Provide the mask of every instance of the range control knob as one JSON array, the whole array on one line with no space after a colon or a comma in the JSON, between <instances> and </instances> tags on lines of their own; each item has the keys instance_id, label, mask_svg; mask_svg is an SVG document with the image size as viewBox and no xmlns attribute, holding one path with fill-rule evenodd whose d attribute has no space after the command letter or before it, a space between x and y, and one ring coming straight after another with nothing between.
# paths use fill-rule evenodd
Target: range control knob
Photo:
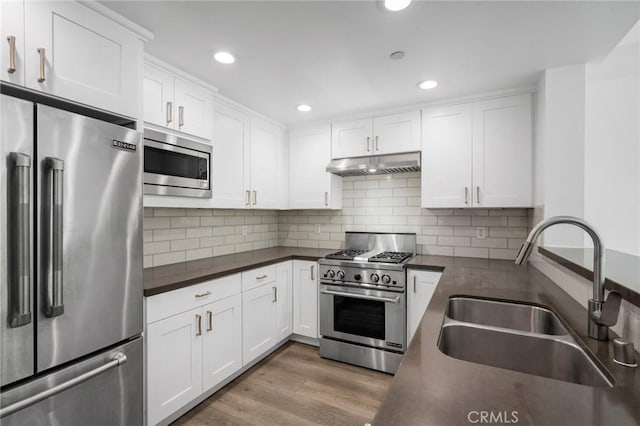
<instances>
[{"instance_id":1,"label":"range control knob","mask_svg":"<svg viewBox=\"0 0 640 426\"><path fill-rule=\"evenodd\" d=\"M327 272L327 276L330 278L334 278L335 276L335 272L333 270L329 269Z\"/></svg>"},{"instance_id":2,"label":"range control knob","mask_svg":"<svg viewBox=\"0 0 640 426\"><path fill-rule=\"evenodd\" d=\"M342 280L343 278L344 280L345 275L346 274L342 271L340 269L337 273L337 277Z\"/></svg>"},{"instance_id":3,"label":"range control knob","mask_svg":"<svg viewBox=\"0 0 640 426\"><path fill-rule=\"evenodd\" d=\"M371 274L370 278L373 282L377 283L380 279L379 275L375 273Z\"/></svg>"},{"instance_id":4,"label":"range control knob","mask_svg":"<svg viewBox=\"0 0 640 426\"><path fill-rule=\"evenodd\" d=\"M389 275L385 274L380 278L382 278L382 282L385 284L389 284L391 280L391 277Z\"/></svg>"},{"instance_id":5,"label":"range control knob","mask_svg":"<svg viewBox=\"0 0 640 426\"><path fill-rule=\"evenodd\" d=\"M362 278L360 274L356 274L354 277L354 278L356 281L360 281Z\"/></svg>"}]
</instances>

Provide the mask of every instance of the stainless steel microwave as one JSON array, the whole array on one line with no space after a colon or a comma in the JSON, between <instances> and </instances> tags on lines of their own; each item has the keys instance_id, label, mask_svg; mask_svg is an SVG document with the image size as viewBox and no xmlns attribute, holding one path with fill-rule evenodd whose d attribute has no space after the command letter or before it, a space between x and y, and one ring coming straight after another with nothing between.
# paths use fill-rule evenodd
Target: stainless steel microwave
<instances>
[{"instance_id":1,"label":"stainless steel microwave","mask_svg":"<svg viewBox=\"0 0 640 426\"><path fill-rule=\"evenodd\" d=\"M211 198L212 194L211 187L211 170L212 146L152 130L146 129L144 133L144 193L148 194L192 197Z\"/></svg>"}]
</instances>

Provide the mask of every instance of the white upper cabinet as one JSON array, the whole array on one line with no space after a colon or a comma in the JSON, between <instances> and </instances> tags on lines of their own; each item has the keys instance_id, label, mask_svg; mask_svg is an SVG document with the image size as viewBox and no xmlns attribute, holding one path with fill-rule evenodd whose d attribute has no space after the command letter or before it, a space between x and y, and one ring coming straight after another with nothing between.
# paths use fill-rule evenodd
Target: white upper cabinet
<instances>
[{"instance_id":1,"label":"white upper cabinet","mask_svg":"<svg viewBox=\"0 0 640 426\"><path fill-rule=\"evenodd\" d=\"M295 209L338 209L342 207L342 177L326 172L326 167L331 160L331 126L327 124L295 128L290 132L289 143L289 207Z\"/></svg>"},{"instance_id":2,"label":"white upper cabinet","mask_svg":"<svg viewBox=\"0 0 640 426\"><path fill-rule=\"evenodd\" d=\"M361 120L333 123L331 141L332 158L339 158L354 157L368 155L372 153L371 148L373 128L373 124L372 119L367 118Z\"/></svg>"},{"instance_id":3,"label":"white upper cabinet","mask_svg":"<svg viewBox=\"0 0 640 426\"><path fill-rule=\"evenodd\" d=\"M473 104L473 132L473 161L474 205L481 207L526 207L532 204L532 171L531 94L522 95L477 102Z\"/></svg>"},{"instance_id":4,"label":"white upper cabinet","mask_svg":"<svg viewBox=\"0 0 640 426\"><path fill-rule=\"evenodd\" d=\"M486 207L529 207L532 202L532 147L531 124L531 94L524 94L459 105L423 109L422 172L422 208Z\"/></svg>"},{"instance_id":5,"label":"white upper cabinet","mask_svg":"<svg viewBox=\"0 0 640 426\"><path fill-rule=\"evenodd\" d=\"M136 34L81 3L72 1L44 2L27 1L27 2L2 2L2 33L4 46L9 47L6 36L15 36L15 73L7 73L11 56L10 49L2 49L2 79L28 88L87 105L134 118L140 116L140 89L143 42ZM24 6L24 16L21 20L21 10ZM24 32L20 29L24 21Z\"/></svg>"},{"instance_id":6,"label":"white upper cabinet","mask_svg":"<svg viewBox=\"0 0 640 426\"><path fill-rule=\"evenodd\" d=\"M373 118L373 134L372 149L374 154L387 154L405 152L412 152L420 150L420 110L377 117Z\"/></svg>"},{"instance_id":7,"label":"white upper cabinet","mask_svg":"<svg viewBox=\"0 0 640 426\"><path fill-rule=\"evenodd\" d=\"M286 167L286 164L280 164L278 153L280 145L284 142L283 130L258 118L251 118L251 206L257 208L270 209L279 207L278 192L278 175L277 171L281 168Z\"/></svg>"},{"instance_id":8,"label":"white upper cabinet","mask_svg":"<svg viewBox=\"0 0 640 426\"><path fill-rule=\"evenodd\" d=\"M418 110L352 121L337 122L332 124L332 149L331 158L340 158L420 151L420 114Z\"/></svg>"},{"instance_id":9,"label":"white upper cabinet","mask_svg":"<svg viewBox=\"0 0 640 426\"><path fill-rule=\"evenodd\" d=\"M24 60L25 48L24 13L24 3L19 1L2 1L0 4L0 47L0 62L1 80L9 82L18 85L24 85L25 69L25 58Z\"/></svg>"},{"instance_id":10,"label":"white upper cabinet","mask_svg":"<svg viewBox=\"0 0 640 426\"><path fill-rule=\"evenodd\" d=\"M246 113L221 102L215 101L213 108L212 122L213 130L212 141L213 149L212 172L212 207L227 208L250 208L250 155L250 118Z\"/></svg>"},{"instance_id":11,"label":"white upper cabinet","mask_svg":"<svg viewBox=\"0 0 640 426\"><path fill-rule=\"evenodd\" d=\"M472 146L472 107L469 103L451 106L441 107L423 110L422 115L423 124L422 171L422 206L431 208L446 207L469 207L471 202L472 160L471 156Z\"/></svg>"},{"instance_id":12,"label":"white upper cabinet","mask_svg":"<svg viewBox=\"0 0 640 426\"><path fill-rule=\"evenodd\" d=\"M148 123L189 134L205 139L212 139L213 92L205 87L189 81L170 72L155 64L145 62L144 71L143 96L144 121Z\"/></svg>"},{"instance_id":13,"label":"white upper cabinet","mask_svg":"<svg viewBox=\"0 0 640 426\"><path fill-rule=\"evenodd\" d=\"M171 127L173 120L174 78L172 74L146 62L144 66L143 91L143 101L144 121L160 126L167 127Z\"/></svg>"}]
</instances>

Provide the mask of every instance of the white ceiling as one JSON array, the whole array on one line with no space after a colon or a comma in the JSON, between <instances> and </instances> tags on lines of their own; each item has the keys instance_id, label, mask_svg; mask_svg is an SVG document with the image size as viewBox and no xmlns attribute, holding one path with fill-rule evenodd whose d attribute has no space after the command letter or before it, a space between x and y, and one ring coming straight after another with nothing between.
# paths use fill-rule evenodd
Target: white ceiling
<instances>
[{"instance_id":1,"label":"white ceiling","mask_svg":"<svg viewBox=\"0 0 640 426\"><path fill-rule=\"evenodd\" d=\"M287 124L325 119L485 92L534 84L543 68L579 63L603 58L639 19L639 2L452 2L414 1L409 8L397 13L383 12L376 1L241 1L219 2L153 1L103 2L109 7L153 32L155 37L145 48L147 52L219 88L222 94L277 120ZM237 63L226 66L215 62L212 57L216 50L230 50L237 55ZM422 79L436 79L440 86L430 91L419 90L415 84ZM390 61L389 53L403 49L407 56L401 61ZM307 103L314 107L310 113L297 112L296 104Z\"/></svg>"}]
</instances>

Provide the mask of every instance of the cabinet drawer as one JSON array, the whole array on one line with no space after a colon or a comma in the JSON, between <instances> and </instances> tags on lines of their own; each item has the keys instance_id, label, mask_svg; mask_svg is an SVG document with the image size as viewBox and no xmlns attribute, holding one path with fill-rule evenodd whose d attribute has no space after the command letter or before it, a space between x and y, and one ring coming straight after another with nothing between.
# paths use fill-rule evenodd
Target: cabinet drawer
<instances>
[{"instance_id":1,"label":"cabinet drawer","mask_svg":"<svg viewBox=\"0 0 640 426\"><path fill-rule=\"evenodd\" d=\"M148 324L170 316L214 302L223 299L241 292L241 278L240 274L234 274L229 276L205 282L195 285L149 297L146 298L146 323Z\"/></svg>"},{"instance_id":2,"label":"cabinet drawer","mask_svg":"<svg viewBox=\"0 0 640 426\"><path fill-rule=\"evenodd\" d=\"M242 273L242 290L243 292L260 286L264 284L271 283L276 280L276 265L270 265L264 267L253 269L249 271Z\"/></svg>"}]
</instances>

